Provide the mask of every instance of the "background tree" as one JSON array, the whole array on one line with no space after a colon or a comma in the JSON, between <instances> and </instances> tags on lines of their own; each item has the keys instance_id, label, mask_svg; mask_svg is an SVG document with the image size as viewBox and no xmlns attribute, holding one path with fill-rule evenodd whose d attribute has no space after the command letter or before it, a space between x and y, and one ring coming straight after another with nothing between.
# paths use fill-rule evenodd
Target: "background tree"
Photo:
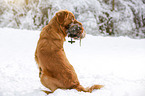
<instances>
[{"instance_id":1,"label":"background tree","mask_svg":"<svg viewBox=\"0 0 145 96\"><path fill-rule=\"evenodd\" d=\"M67 9L72 12L73 12L76 18L81 22L82 22L85 29L88 34L96 35L113 36L128 36L132 38L145 38L145 1L143 0L10 0L0 0L0 27L8 27L24 29L36 30L40 30L48 23L57 11L63 9Z\"/></svg>"}]
</instances>

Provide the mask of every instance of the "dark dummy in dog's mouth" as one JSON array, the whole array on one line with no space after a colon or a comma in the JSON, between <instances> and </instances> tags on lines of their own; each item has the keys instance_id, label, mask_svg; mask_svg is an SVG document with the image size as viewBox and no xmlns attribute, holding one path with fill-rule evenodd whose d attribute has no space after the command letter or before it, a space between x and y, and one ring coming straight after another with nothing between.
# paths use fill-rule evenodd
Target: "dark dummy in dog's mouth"
<instances>
[{"instance_id":1,"label":"dark dummy in dog's mouth","mask_svg":"<svg viewBox=\"0 0 145 96\"><path fill-rule=\"evenodd\" d=\"M85 33L82 31L84 30L82 26L82 24L76 23L71 23L70 25L69 23L68 30L67 28L66 32L68 35L68 37L75 39L81 39L85 37Z\"/></svg>"}]
</instances>

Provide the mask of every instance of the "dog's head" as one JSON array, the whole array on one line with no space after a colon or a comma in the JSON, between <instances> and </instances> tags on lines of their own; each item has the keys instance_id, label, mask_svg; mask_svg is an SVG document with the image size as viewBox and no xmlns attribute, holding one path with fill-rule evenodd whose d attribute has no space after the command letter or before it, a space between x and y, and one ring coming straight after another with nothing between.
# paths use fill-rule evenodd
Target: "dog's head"
<instances>
[{"instance_id":1,"label":"dog's head","mask_svg":"<svg viewBox=\"0 0 145 96\"><path fill-rule=\"evenodd\" d=\"M72 23L73 21L74 23L75 18L73 14L74 13L69 12L71 11L64 10L60 10L60 11L56 13L57 22L62 26L66 28L68 27L68 25Z\"/></svg>"},{"instance_id":2,"label":"dog's head","mask_svg":"<svg viewBox=\"0 0 145 96\"><path fill-rule=\"evenodd\" d=\"M84 31L83 33L84 29L81 23L76 20L75 17L72 12L66 10L62 10L56 13L57 22L62 26L66 28L66 33L69 35L67 36L75 39L84 38L85 36Z\"/></svg>"}]
</instances>

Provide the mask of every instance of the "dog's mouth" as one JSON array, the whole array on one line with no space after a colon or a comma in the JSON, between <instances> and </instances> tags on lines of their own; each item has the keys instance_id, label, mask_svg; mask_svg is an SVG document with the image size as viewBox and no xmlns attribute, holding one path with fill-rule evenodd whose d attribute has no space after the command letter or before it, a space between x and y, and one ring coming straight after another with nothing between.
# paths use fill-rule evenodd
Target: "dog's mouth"
<instances>
[{"instance_id":1,"label":"dog's mouth","mask_svg":"<svg viewBox=\"0 0 145 96\"><path fill-rule=\"evenodd\" d=\"M68 28L66 32L67 32L69 38L70 37L74 39L78 39L82 37L81 36L83 32L82 26L76 23L77 24L71 23Z\"/></svg>"}]
</instances>

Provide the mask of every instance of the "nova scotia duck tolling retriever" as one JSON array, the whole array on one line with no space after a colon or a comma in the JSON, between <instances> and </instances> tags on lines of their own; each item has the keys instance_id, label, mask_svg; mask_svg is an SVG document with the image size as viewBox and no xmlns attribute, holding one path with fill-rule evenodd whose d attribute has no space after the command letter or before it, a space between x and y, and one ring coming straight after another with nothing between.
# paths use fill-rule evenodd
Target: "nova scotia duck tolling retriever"
<instances>
[{"instance_id":1,"label":"nova scotia duck tolling retriever","mask_svg":"<svg viewBox=\"0 0 145 96\"><path fill-rule=\"evenodd\" d=\"M37 46L35 53L35 59L38 65L39 69L39 74L40 80L43 85L51 90L52 91L46 91L42 90L47 94L52 93L57 89L59 88L62 89L75 89L79 91L90 92L91 92L95 89L99 89L103 87L103 85L93 85L92 87L88 88L84 88L84 87L80 85L77 75L73 67L69 62L65 54L63 46L64 41L66 36L70 37L74 39L80 39L84 38L85 35L84 30L81 23L76 20L73 14L69 11L65 10L60 10L62 11L58 11L55 15L50 21L42 30L40 34L40 37L38 41ZM72 42L74 41L69 41Z\"/></svg>"}]
</instances>

